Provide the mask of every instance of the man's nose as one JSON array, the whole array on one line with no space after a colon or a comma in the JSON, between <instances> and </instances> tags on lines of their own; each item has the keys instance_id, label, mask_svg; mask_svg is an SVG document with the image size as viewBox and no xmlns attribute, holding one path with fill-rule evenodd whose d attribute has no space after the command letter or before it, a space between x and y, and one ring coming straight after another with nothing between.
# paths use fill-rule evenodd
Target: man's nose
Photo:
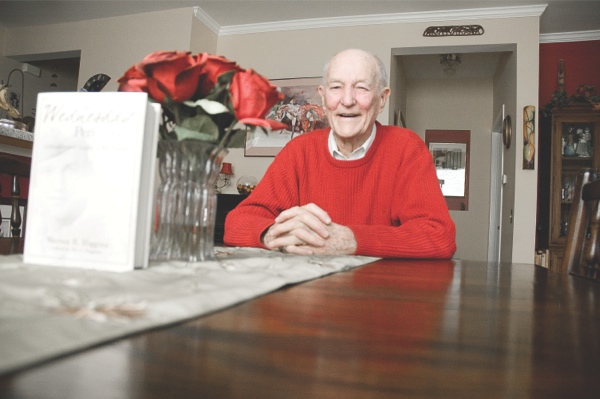
<instances>
[{"instance_id":1,"label":"man's nose","mask_svg":"<svg viewBox=\"0 0 600 399\"><path fill-rule=\"evenodd\" d=\"M342 105L346 106L348 107L353 105L355 101L354 90L353 88L345 88L342 94Z\"/></svg>"}]
</instances>

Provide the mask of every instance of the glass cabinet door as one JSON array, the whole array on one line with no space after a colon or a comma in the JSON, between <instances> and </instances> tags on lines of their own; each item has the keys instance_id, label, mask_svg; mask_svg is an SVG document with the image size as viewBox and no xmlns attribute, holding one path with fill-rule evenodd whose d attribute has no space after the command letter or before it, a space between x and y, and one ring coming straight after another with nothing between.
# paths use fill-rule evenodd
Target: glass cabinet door
<instances>
[{"instance_id":1,"label":"glass cabinet door","mask_svg":"<svg viewBox=\"0 0 600 399\"><path fill-rule=\"evenodd\" d=\"M584 169L599 170L600 164L600 111L596 111L591 104L584 102L573 102L562 107L552 109L551 152L551 159L549 205L549 225L548 247L550 254L550 269L560 269L569 229L571 210L575 195L575 184L578 174Z\"/></svg>"},{"instance_id":2,"label":"glass cabinet door","mask_svg":"<svg viewBox=\"0 0 600 399\"><path fill-rule=\"evenodd\" d=\"M555 134L560 134L560 146L558 146L556 155L558 167L553 169L556 174L552 177L555 181L552 194L555 205L551 211L553 213L551 225L551 243L564 246L568 230L571 209L574 196L575 182L579 171L585 168L597 168L599 154L595 154L595 146L599 145L595 141L596 126L594 120L588 121L583 120L562 118L559 122L555 124ZM554 140L559 139L555 136Z\"/></svg>"},{"instance_id":3,"label":"glass cabinet door","mask_svg":"<svg viewBox=\"0 0 600 399\"><path fill-rule=\"evenodd\" d=\"M591 161L593 154L593 143L594 123L571 123L567 122L561 124L561 147L563 162L568 162L573 159L586 160Z\"/></svg>"}]
</instances>

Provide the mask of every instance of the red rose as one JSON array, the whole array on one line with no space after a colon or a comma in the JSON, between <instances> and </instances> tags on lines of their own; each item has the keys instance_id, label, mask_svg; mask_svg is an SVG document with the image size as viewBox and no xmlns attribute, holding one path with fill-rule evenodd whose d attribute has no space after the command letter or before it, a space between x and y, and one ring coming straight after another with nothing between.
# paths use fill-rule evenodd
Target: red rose
<instances>
[{"instance_id":1,"label":"red rose","mask_svg":"<svg viewBox=\"0 0 600 399\"><path fill-rule=\"evenodd\" d=\"M216 84L219 76L225 72L234 71L243 71L243 69L234 62L220 56L216 56L205 53L201 53L196 56L196 61L204 65L203 73L205 74L203 81L201 83L200 96L204 97Z\"/></svg>"},{"instance_id":2,"label":"red rose","mask_svg":"<svg viewBox=\"0 0 600 399\"><path fill-rule=\"evenodd\" d=\"M271 120L264 120L265 116L270 109L278 102L283 99L283 94L264 77L250 69L235 74L232 80L230 88L235 115L238 120L242 123L253 125L259 125L276 129L281 129L285 127L284 125Z\"/></svg>"},{"instance_id":3,"label":"red rose","mask_svg":"<svg viewBox=\"0 0 600 399\"><path fill-rule=\"evenodd\" d=\"M128 69L122 77L117 80L119 84L118 91L139 92L147 92L147 78L145 74L137 69L134 65Z\"/></svg>"},{"instance_id":4,"label":"red rose","mask_svg":"<svg viewBox=\"0 0 600 399\"><path fill-rule=\"evenodd\" d=\"M202 72L204 65L197 62L196 58L186 52L176 51L160 51L149 54L136 67L147 75L147 82L149 94L156 100L160 102L164 102L164 95L169 96L173 101L180 102L190 99L196 91L200 80L203 76Z\"/></svg>"},{"instance_id":5,"label":"red rose","mask_svg":"<svg viewBox=\"0 0 600 399\"><path fill-rule=\"evenodd\" d=\"M193 118L200 119L209 118L218 125L221 131L226 131L222 123L231 124L231 116L224 118L217 115L206 115L207 110L202 111L181 103L187 100L207 99L218 102L233 110L235 119L243 124L259 126L275 129L282 129L286 126L273 120L264 120L265 116L272 107L283 98L283 94L265 78L252 70L246 70L224 57L202 53L192 56L189 52L175 51L157 51L148 55L139 63L127 70L123 77L119 78L119 91L134 91L147 92L152 99L165 105L166 96L173 101L168 104L168 109L176 124L183 125ZM217 88L217 83L221 76L221 82Z\"/></svg>"}]
</instances>

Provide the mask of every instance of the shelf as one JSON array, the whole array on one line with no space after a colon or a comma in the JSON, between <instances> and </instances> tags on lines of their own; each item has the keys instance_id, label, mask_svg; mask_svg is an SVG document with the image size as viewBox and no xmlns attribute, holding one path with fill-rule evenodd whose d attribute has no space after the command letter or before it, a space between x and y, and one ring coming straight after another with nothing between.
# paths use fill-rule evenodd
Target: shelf
<instances>
[{"instance_id":1,"label":"shelf","mask_svg":"<svg viewBox=\"0 0 600 399\"><path fill-rule=\"evenodd\" d=\"M575 181L577 176L582 169L600 169L600 112L594 112L591 106L580 106L574 107L566 106L559 110L552 110L552 144L550 180L551 191L549 195L549 228L548 245L555 256L551 257L551 268L558 260L558 254L563 252L566 241L566 227L570 220L570 212L573 208L573 200ZM586 144L585 151L580 153L590 156L580 156L576 153L578 146ZM573 156L566 156L562 153L567 149L572 152ZM574 148L568 148L571 144Z\"/></svg>"},{"instance_id":2,"label":"shelf","mask_svg":"<svg viewBox=\"0 0 600 399\"><path fill-rule=\"evenodd\" d=\"M570 163L580 164L584 163L590 163L593 161L593 157L577 157L575 156L571 157L567 156L563 156L562 158L562 162L567 164Z\"/></svg>"}]
</instances>

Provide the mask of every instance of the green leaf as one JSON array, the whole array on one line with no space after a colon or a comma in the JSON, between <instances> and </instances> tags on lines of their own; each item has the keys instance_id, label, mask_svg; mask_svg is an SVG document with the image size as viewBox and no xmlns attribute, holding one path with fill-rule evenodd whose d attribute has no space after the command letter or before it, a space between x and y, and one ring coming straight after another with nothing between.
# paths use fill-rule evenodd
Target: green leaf
<instances>
[{"instance_id":1,"label":"green leaf","mask_svg":"<svg viewBox=\"0 0 600 399\"><path fill-rule=\"evenodd\" d=\"M232 70L221 74L218 78L217 81L218 85L222 86L226 86L228 87L231 83L234 76L238 71L236 70Z\"/></svg>"},{"instance_id":2,"label":"green leaf","mask_svg":"<svg viewBox=\"0 0 600 399\"><path fill-rule=\"evenodd\" d=\"M227 145L228 148L244 148L245 146L246 133L245 130L239 130L234 132L233 132L229 142Z\"/></svg>"},{"instance_id":3,"label":"green leaf","mask_svg":"<svg viewBox=\"0 0 600 399\"><path fill-rule=\"evenodd\" d=\"M177 139L180 140L190 139L214 143L215 141L210 134L190 130L180 126L176 126L174 130L177 135Z\"/></svg>"},{"instance_id":4,"label":"green leaf","mask_svg":"<svg viewBox=\"0 0 600 399\"><path fill-rule=\"evenodd\" d=\"M174 129L179 140L188 139L193 139L215 143L219 140L219 128L208 115L197 115L193 117L187 118L180 124L176 125Z\"/></svg>"},{"instance_id":5,"label":"green leaf","mask_svg":"<svg viewBox=\"0 0 600 399\"><path fill-rule=\"evenodd\" d=\"M217 84L205 98L206 100L210 100L218 102L229 108L227 109L232 113L234 112L232 103L230 99L231 95L229 91L229 86L218 86Z\"/></svg>"}]
</instances>

